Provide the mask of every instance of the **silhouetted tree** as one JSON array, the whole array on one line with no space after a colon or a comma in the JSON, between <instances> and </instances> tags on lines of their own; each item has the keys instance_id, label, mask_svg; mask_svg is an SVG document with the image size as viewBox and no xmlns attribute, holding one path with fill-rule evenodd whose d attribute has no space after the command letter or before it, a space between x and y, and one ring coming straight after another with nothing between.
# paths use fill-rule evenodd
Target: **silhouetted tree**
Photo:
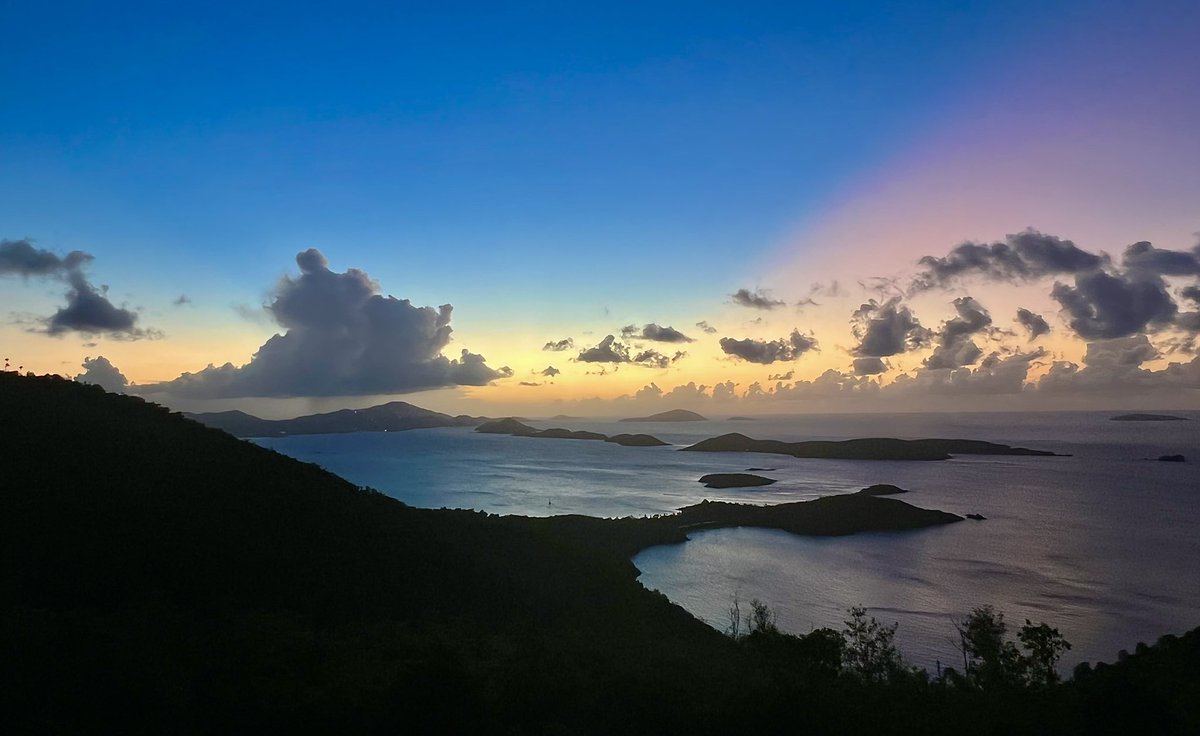
<instances>
[{"instance_id":1,"label":"silhouetted tree","mask_svg":"<svg viewBox=\"0 0 1200 736\"><path fill-rule=\"evenodd\" d=\"M893 680L904 671L903 661L895 645L895 635L899 624L885 626L872 616L868 618L864 607L856 606L848 610L850 617L845 623L845 628L842 633L845 643L843 660L846 670L869 683L879 683Z\"/></svg>"}]
</instances>

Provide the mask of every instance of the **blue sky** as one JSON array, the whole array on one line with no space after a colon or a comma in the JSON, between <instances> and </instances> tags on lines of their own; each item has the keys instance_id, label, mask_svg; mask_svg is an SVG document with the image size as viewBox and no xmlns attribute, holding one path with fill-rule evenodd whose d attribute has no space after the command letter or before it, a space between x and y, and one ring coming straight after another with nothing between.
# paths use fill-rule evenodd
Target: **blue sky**
<instances>
[{"instance_id":1,"label":"blue sky","mask_svg":"<svg viewBox=\"0 0 1200 736\"><path fill-rule=\"evenodd\" d=\"M151 347L58 338L44 369L79 360L86 348L121 353L138 381L170 379L183 366L243 362L279 326L245 321L233 307L267 302L301 250L318 247L335 271L361 267L391 293L420 305L455 304L455 335L500 365L566 334L590 343L626 323L720 321L723 334L846 326L847 313L765 326L728 314L728 295L737 288L767 286L789 300L803 299L811 281L879 275L870 269L945 251L966 237L997 239L1030 225L1094 239L1090 247L1113 251L1139 238L1172 238L1163 247L1188 247L1195 228L1197 75L1193 52L1200 7L1174 1L1146 4L1103 2L623 3L581 4L23 3L0 9L7 63L0 65L0 235L59 253L79 248L93 254L92 279L167 335ZM13 316L6 341L29 353L28 317L55 308L58 290L6 278L0 309ZM839 352L824 350L820 370L847 362L844 336ZM725 363L700 371L712 385ZM192 299L186 310L170 306L181 293ZM1058 357L1080 358L1083 342Z\"/></svg>"}]
</instances>

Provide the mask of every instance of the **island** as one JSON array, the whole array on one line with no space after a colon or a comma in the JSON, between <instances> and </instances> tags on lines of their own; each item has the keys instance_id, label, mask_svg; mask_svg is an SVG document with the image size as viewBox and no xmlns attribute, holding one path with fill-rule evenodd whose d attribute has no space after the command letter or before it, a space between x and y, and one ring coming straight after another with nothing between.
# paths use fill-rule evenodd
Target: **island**
<instances>
[{"instance_id":1,"label":"island","mask_svg":"<svg viewBox=\"0 0 1200 736\"><path fill-rule=\"evenodd\" d=\"M919 508L898 500L851 494L839 494L807 501L770 505L758 505L705 501L695 505L681 508L676 518L681 529L688 531L727 527L756 527L777 529L800 535L813 536L841 536L863 532L887 532L919 529L962 521L963 517L947 512Z\"/></svg>"},{"instance_id":2,"label":"island","mask_svg":"<svg viewBox=\"0 0 1200 736\"><path fill-rule=\"evenodd\" d=\"M621 419L620 422L680 422L707 421L707 418L697 413L691 411L679 409L675 409L659 413L644 417L636 417Z\"/></svg>"},{"instance_id":3,"label":"island","mask_svg":"<svg viewBox=\"0 0 1200 736\"><path fill-rule=\"evenodd\" d=\"M709 488L732 488L764 486L776 483L776 480L748 473L715 473L701 476L698 481Z\"/></svg>"},{"instance_id":4,"label":"island","mask_svg":"<svg viewBox=\"0 0 1200 736\"><path fill-rule=\"evenodd\" d=\"M949 459L955 454L1039 456L1057 456L1053 452L1030 449L974 440L946 439L903 440L891 438L869 438L838 441L818 441L786 442L774 440L758 440L739 433L730 433L701 441L680 450L695 452L750 452L787 455L800 458L880 460L940 461Z\"/></svg>"},{"instance_id":5,"label":"island","mask_svg":"<svg viewBox=\"0 0 1200 736\"><path fill-rule=\"evenodd\" d=\"M729 417L728 421L756 421L756 417L740 416L732 416L734 417Z\"/></svg>"},{"instance_id":6,"label":"island","mask_svg":"<svg viewBox=\"0 0 1200 736\"><path fill-rule=\"evenodd\" d=\"M345 409L332 412L307 415L281 420L266 420L238 410L219 412L184 414L189 418L242 438L336 433L402 431L416 429L448 427L472 427L484 422L483 418L463 415L452 416L422 408L402 401L395 401L362 409Z\"/></svg>"},{"instance_id":7,"label":"island","mask_svg":"<svg viewBox=\"0 0 1200 736\"><path fill-rule=\"evenodd\" d=\"M1188 421L1188 417L1183 417L1166 414L1140 413L1131 413L1110 417L1109 421L1144 422L1177 421Z\"/></svg>"},{"instance_id":8,"label":"island","mask_svg":"<svg viewBox=\"0 0 1200 736\"><path fill-rule=\"evenodd\" d=\"M903 494L908 492L907 490L891 484L875 484L868 487L864 488L856 493L870 496L879 496Z\"/></svg>"},{"instance_id":9,"label":"island","mask_svg":"<svg viewBox=\"0 0 1200 736\"><path fill-rule=\"evenodd\" d=\"M645 434L632 434L625 433L607 437L604 441L614 443L622 446L637 447L645 447L668 446L669 444L651 435Z\"/></svg>"},{"instance_id":10,"label":"island","mask_svg":"<svg viewBox=\"0 0 1200 736\"><path fill-rule=\"evenodd\" d=\"M557 439L586 440L610 442L623 446L638 447L669 446L668 444L648 434L621 434L610 437L601 433L560 428L554 428L539 430L525 424L516 418L509 417L504 419L489 420L476 427L475 432L490 434L501 434L525 437Z\"/></svg>"},{"instance_id":11,"label":"island","mask_svg":"<svg viewBox=\"0 0 1200 736\"><path fill-rule=\"evenodd\" d=\"M1159 456L1156 460L1163 462L1170 462L1181 463L1186 462L1186 457L1181 454L1168 454Z\"/></svg>"}]
</instances>

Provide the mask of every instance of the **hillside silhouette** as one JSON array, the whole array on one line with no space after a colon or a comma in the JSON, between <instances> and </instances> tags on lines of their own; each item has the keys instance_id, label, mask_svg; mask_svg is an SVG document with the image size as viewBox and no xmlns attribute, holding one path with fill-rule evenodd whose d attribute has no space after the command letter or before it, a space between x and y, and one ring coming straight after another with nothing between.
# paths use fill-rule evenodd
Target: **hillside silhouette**
<instances>
[{"instance_id":1,"label":"hillside silhouette","mask_svg":"<svg viewBox=\"0 0 1200 736\"><path fill-rule=\"evenodd\" d=\"M447 733L726 733L736 730L866 733L1116 732L1149 723L1153 732L1188 732L1196 727L1200 630L1138 650L1115 664L1086 669L1074 682L1041 689L986 690L908 675L886 682L865 682L831 660L826 629L800 637L765 630L740 640L726 636L639 584L629 555L650 544L683 541L687 532L679 517L607 520L576 516L534 519L466 511L417 509L149 403L54 377L22 377L0 373L0 416L4 421L0 527L0 713L10 733L442 732ZM855 508L878 509L902 502L856 495Z\"/></svg>"}]
</instances>

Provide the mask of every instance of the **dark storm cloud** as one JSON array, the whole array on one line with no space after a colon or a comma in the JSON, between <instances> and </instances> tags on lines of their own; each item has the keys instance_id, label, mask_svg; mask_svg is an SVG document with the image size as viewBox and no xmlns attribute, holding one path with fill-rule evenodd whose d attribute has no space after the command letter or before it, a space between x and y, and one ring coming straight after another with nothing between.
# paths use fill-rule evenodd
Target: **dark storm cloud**
<instances>
[{"instance_id":1,"label":"dark storm cloud","mask_svg":"<svg viewBox=\"0 0 1200 736\"><path fill-rule=\"evenodd\" d=\"M752 292L747 289L741 288L731 295L733 302L745 307L763 310L770 310L785 306L787 302L770 298L767 294L760 290L756 290Z\"/></svg>"},{"instance_id":2,"label":"dark storm cloud","mask_svg":"<svg viewBox=\"0 0 1200 736\"><path fill-rule=\"evenodd\" d=\"M454 361L440 354L450 343L452 306L414 307L409 300L381 296L378 285L364 272L353 268L341 273L331 271L324 256L314 248L296 255L301 275L282 279L267 310L285 331L268 339L246 365L213 367L139 390L199 398L337 396L400 393L458 385L482 385L512 374L510 368L489 368L482 356L463 350Z\"/></svg>"},{"instance_id":3,"label":"dark storm cloud","mask_svg":"<svg viewBox=\"0 0 1200 736\"><path fill-rule=\"evenodd\" d=\"M560 352L573 349L575 344L573 339L569 337L556 341L552 341L545 343L542 349L544 351L549 351Z\"/></svg>"},{"instance_id":4,"label":"dark storm cloud","mask_svg":"<svg viewBox=\"0 0 1200 736\"><path fill-rule=\"evenodd\" d=\"M1198 306L1200 306L1200 286L1189 286L1183 288L1180 292L1180 296L1184 299L1192 302Z\"/></svg>"},{"instance_id":5,"label":"dark storm cloud","mask_svg":"<svg viewBox=\"0 0 1200 736\"><path fill-rule=\"evenodd\" d=\"M749 339L722 338L719 342L721 348L725 353L752 363L769 364L796 360L805 353L816 348L816 341L813 337L801 334L798 330L793 330L788 338L769 341Z\"/></svg>"},{"instance_id":6,"label":"dark storm cloud","mask_svg":"<svg viewBox=\"0 0 1200 736\"><path fill-rule=\"evenodd\" d=\"M930 330L923 327L907 306L901 304L898 296L881 303L873 299L860 306L852 315L853 333L860 343L851 351L856 357L888 357L927 345L932 335Z\"/></svg>"},{"instance_id":7,"label":"dark storm cloud","mask_svg":"<svg viewBox=\"0 0 1200 736\"><path fill-rule=\"evenodd\" d=\"M1029 335L1029 341L1032 342L1042 335L1049 333L1051 328L1048 323L1042 316L1031 311L1025 308L1019 308L1016 315L1016 321L1025 328Z\"/></svg>"},{"instance_id":8,"label":"dark storm cloud","mask_svg":"<svg viewBox=\"0 0 1200 736\"><path fill-rule=\"evenodd\" d=\"M1060 304L1074 333L1087 340L1108 339L1129 336L1147 329L1165 326L1173 320L1177 312L1177 306L1171 298L1161 277L1151 274L1115 275L1100 271L1077 275L1074 286L1059 282L1054 285L1051 295Z\"/></svg>"},{"instance_id":9,"label":"dark storm cloud","mask_svg":"<svg viewBox=\"0 0 1200 736\"><path fill-rule=\"evenodd\" d=\"M78 250L61 257L49 251L34 247L29 240L0 240L0 276L16 275L25 278L55 279L67 283L66 305L58 309L55 314L43 320L45 334L57 336L70 332L79 332L87 334L105 334L115 339L131 340L160 337L161 333L155 330L144 330L136 327L138 316L136 312L113 305L107 296L107 287L96 288L84 274L83 268L94 260L93 256Z\"/></svg>"},{"instance_id":10,"label":"dark storm cloud","mask_svg":"<svg viewBox=\"0 0 1200 736\"><path fill-rule=\"evenodd\" d=\"M109 392L119 393L125 391L129 384L127 379L109 360L102 356L98 356L94 358L86 357L82 364L84 372L77 375L74 380L79 382L97 385Z\"/></svg>"},{"instance_id":11,"label":"dark storm cloud","mask_svg":"<svg viewBox=\"0 0 1200 736\"><path fill-rule=\"evenodd\" d=\"M630 362L629 347L617 341L614 335L609 334L595 346L582 350L575 359L580 362L597 363L625 363Z\"/></svg>"},{"instance_id":12,"label":"dark storm cloud","mask_svg":"<svg viewBox=\"0 0 1200 736\"><path fill-rule=\"evenodd\" d=\"M974 276L993 281L1021 282L1048 276L1080 273L1097 270L1105 264L1106 258L1081 249L1069 240L1065 240L1030 229L1016 234L1008 235L1004 241L985 244L966 242L954 247L946 257L925 256L918 261L922 269L910 285L909 294L936 288L947 288L959 279Z\"/></svg>"},{"instance_id":13,"label":"dark storm cloud","mask_svg":"<svg viewBox=\"0 0 1200 736\"><path fill-rule=\"evenodd\" d=\"M992 325L992 319L985 309L975 300L969 296L956 299L952 303L958 315L943 323L934 352L923 361L925 366L931 370L942 369L951 369L975 364L982 355L982 351L971 338L975 334L983 331Z\"/></svg>"},{"instance_id":14,"label":"dark storm cloud","mask_svg":"<svg viewBox=\"0 0 1200 736\"><path fill-rule=\"evenodd\" d=\"M717 328L712 326L706 321L697 322L695 326L700 329L707 334L715 334L718 332Z\"/></svg>"},{"instance_id":15,"label":"dark storm cloud","mask_svg":"<svg viewBox=\"0 0 1200 736\"><path fill-rule=\"evenodd\" d=\"M561 374L561 371L553 366L548 366L539 372L540 375L548 377L553 377Z\"/></svg>"},{"instance_id":16,"label":"dark storm cloud","mask_svg":"<svg viewBox=\"0 0 1200 736\"><path fill-rule=\"evenodd\" d=\"M852 366L853 373L857 376L864 376L875 375L883 373L887 371L887 365L881 358L875 357L866 357L862 358L854 358Z\"/></svg>"}]
</instances>

